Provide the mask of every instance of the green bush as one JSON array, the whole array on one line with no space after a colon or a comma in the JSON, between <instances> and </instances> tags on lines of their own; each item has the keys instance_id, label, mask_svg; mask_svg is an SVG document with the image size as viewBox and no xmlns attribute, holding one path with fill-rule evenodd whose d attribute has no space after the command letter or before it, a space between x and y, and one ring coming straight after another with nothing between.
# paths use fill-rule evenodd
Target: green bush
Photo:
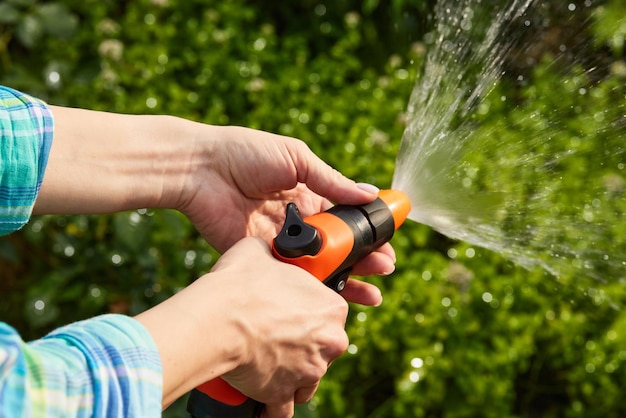
<instances>
[{"instance_id":1,"label":"green bush","mask_svg":"<svg viewBox=\"0 0 626 418\"><path fill-rule=\"evenodd\" d=\"M623 416L622 390L626 381L623 300L624 260L624 151L617 144L624 136L624 5L614 0L592 9L590 33L577 29L585 39L586 52L602 64L597 71L569 62L564 69L552 64L555 52L544 37L542 59L524 70L525 84L505 76L481 104L489 106L468 119L475 139L485 144L466 156L478 172L472 187L505 191L511 207L526 211L495 220L512 249L544 254L556 235L564 243L578 242L570 253L551 253L547 262L562 254L568 262L558 264L559 279L540 270L525 270L502 255L469 243L451 240L427 227L408 221L392 240L398 255L397 272L390 278L367 278L383 288L385 301L378 309L353 305L347 327L352 342L347 355L333 363L315 398L297 416L342 417L560 417ZM0 83L30 92L55 104L130 113L167 113L209 123L242 125L301 138L324 159L353 179L390 187L405 123L407 103L428 49L440 46L418 42L431 28L426 24L433 7L425 2L388 1L271 3L156 0L126 1L8 0L0 5ZM35 338L60 324L106 312L137 313L159 302L209 269L219 255L205 244L183 216L175 212L144 210L105 216L38 216L20 232L0 240L1 318L15 326L27 338ZM576 253L594 261L591 271L605 282L580 276ZM578 204L587 192L606 191L600 208ZM580 23L579 19L546 19L547 32ZM536 185L552 187L545 201L532 206ZM609 248L618 261L604 263L596 249ZM183 401L166 411L165 416L185 416ZM558 222L568 228L548 228L556 213L572 222ZM586 224L587 210L602 221L596 230ZM533 145L533 159L542 171L522 163ZM555 156L572 154L565 164L551 164ZM525 228L531 220L539 234L528 236Z\"/></svg>"}]
</instances>

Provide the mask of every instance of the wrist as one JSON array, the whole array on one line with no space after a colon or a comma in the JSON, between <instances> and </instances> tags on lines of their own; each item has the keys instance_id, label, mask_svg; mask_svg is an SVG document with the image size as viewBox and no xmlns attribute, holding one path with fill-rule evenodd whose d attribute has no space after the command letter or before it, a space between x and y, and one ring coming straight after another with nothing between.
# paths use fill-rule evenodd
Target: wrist
<instances>
[{"instance_id":1,"label":"wrist","mask_svg":"<svg viewBox=\"0 0 626 418\"><path fill-rule=\"evenodd\" d=\"M234 301L229 299L230 293L223 292L205 276L162 303L135 317L150 333L158 349L161 360L163 373L163 404L167 405L185 393L203 383L234 370L244 362L245 340L233 315L226 314L233 311ZM215 277L220 282L228 279Z\"/></svg>"}]
</instances>

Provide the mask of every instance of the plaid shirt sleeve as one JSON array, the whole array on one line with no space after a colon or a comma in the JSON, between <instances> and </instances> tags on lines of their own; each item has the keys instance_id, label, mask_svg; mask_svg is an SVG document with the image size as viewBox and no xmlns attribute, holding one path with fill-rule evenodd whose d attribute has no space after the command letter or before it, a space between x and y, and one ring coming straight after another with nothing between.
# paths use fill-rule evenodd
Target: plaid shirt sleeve
<instances>
[{"instance_id":1,"label":"plaid shirt sleeve","mask_svg":"<svg viewBox=\"0 0 626 418\"><path fill-rule=\"evenodd\" d=\"M50 111L45 103L37 99L7 87L0 86L0 235L4 235L18 229L26 223L30 217L34 203L41 185L52 141L53 131L53 119Z\"/></svg>"},{"instance_id":2,"label":"plaid shirt sleeve","mask_svg":"<svg viewBox=\"0 0 626 418\"><path fill-rule=\"evenodd\" d=\"M162 393L160 358L148 332L134 319L121 315L108 314L62 327L43 338L29 343L22 341L15 330L4 323L0 323L0 417L134 417L141 418L160 417Z\"/></svg>"}]
</instances>

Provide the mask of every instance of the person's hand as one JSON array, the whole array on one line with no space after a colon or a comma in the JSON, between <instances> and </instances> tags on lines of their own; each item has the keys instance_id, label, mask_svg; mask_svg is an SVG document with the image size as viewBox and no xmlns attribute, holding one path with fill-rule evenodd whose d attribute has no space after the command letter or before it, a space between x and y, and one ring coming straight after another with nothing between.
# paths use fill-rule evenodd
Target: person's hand
<instances>
[{"instance_id":1,"label":"person's hand","mask_svg":"<svg viewBox=\"0 0 626 418\"><path fill-rule=\"evenodd\" d=\"M191 181L187 182L181 197L180 209L186 214L209 243L219 251L223 251L242 238L248 236L261 237L269 243L278 234L284 219L287 202L295 202L304 217L329 209L331 202L343 204L363 204L376 199L377 188L367 185L360 185L345 177L318 158L302 141L251 129L235 127L218 127L199 125L200 133L210 129L210 134L197 140L200 163L190 172ZM355 275L388 274L394 270L395 255L391 246L387 244L356 265L353 271ZM380 296L378 290L361 282L351 280L343 293L348 300L373 305L380 303Z\"/></svg>"},{"instance_id":2,"label":"person's hand","mask_svg":"<svg viewBox=\"0 0 626 418\"><path fill-rule=\"evenodd\" d=\"M313 395L329 364L344 352L349 342L344 328L349 306L345 300L302 269L273 259L268 244L257 238L246 238L237 243L220 258L210 273L202 277L163 303L136 317L151 333L158 347L163 364L164 396L165 404L202 383L220 375L232 385L246 395L266 404L266 418L287 418L293 415L295 403L307 402Z\"/></svg>"},{"instance_id":3,"label":"person's hand","mask_svg":"<svg viewBox=\"0 0 626 418\"><path fill-rule=\"evenodd\" d=\"M347 349L348 339L344 329L348 310L346 302L334 292L322 285L314 277L298 268L264 260L264 283L258 277L251 277L237 287L255 295L253 304L248 304L249 322L240 324L248 336L248 347L245 362L236 369L222 376L232 385L256 400L265 403L267 416L279 418L292 416L294 403L302 403L311 399L329 364ZM232 275L248 275L249 266L243 267L241 260L250 259L255 260L272 257L267 246L257 240L247 239L241 242L217 262L214 271ZM278 281L282 284L272 283L272 292L265 281Z\"/></svg>"}]
</instances>

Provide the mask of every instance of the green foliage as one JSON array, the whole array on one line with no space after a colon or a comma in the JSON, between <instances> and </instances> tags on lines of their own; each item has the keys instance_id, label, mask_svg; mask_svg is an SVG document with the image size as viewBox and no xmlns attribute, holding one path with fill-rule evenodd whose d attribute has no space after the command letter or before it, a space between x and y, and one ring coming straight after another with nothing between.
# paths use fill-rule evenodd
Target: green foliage
<instances>
[{"instance_id":1,"label":"green foliage","mask_svg":"<svg viewBox=\"0 0 626 418\"><path fill-rule=\"evenodd\" d=\"M16 40L22 45L28 48L32 48L45 36L57 37L66 39L72 35L76 29L77 23L76 16L70 13L62 3L39 3L35 0L8 0L0 5L0 23L8 26L15 31Z\"/></svg>"},{"instance_id":2,"label":"green foliage","mask_svg":"<svg viewBox=\"0 0 626 418\"><path fill-rule=\"evenodd\" d=\"M324 159L353 179L389 187L404 126L405 107L424 58L424 44L412 44L426 32L426 2L387 1L287 2L140 0L129 2L106 0L8 0L0 4L0 82L31 93L56 104L131 113L167 113L213 124L237 124L301 138ZM445 238L426 227L408 222L393 239L398 257L397 272L390 278L367 278L382 287L386 301L378 308L353 306L347 327L352 342L348 353L333 364L310 406L301 408L298 416L341 417L576 417L625 415L621 391L625 383L623 267L601 262L598 271L607 283L576 281L574 268L558 279L543 272L522 270L497 254ZM182 215L173 211L140 210L107 216L39 216L20 232L0 240L1 318L18 328L26 338L34 338L61 324L106 312L136 313L159 302L209 269L219 255L205 244ZM554 178L550 210L541 216L547 222L555 215L577 217L583 212L570 206L572 195L592 186L610 190L596 215L607 218L597 236L615 242L617 253L624 254L624 204L623 153L606 155L603 140L622 140L624 99L623 5L613 0L594 11L597 53L610 62L601 76L580 69L564 75L547 58L532 69L526 86L506 78L483 103L484 109L470 122L481 140L515 144L539 132L549 132L551 140L537 141L535 153ZM479 176L492 177L519 207L542 172L522 169L523 149L502 146L492 153L479 152L471 156L479 172L474 187L490 187ZM525 217L503 220L512 239L534 239L538 247L546 244L548 236L525 237ZM574 151L571 165L549 165L551 157ZM166 412L165 416L185 416L183 400ZM579 250L592 251L594 244L582 236ZM557 233L581 235L573 226Z\"/></svg>"},{"instance_id":3,"label":"green foliage","mask_svg":"<svg viewBox=\"0 0 626 418\"><path fill-rule=\"evenodd\" d=\"M623 17L626 15L626 4L618 0L610 0L606 6L596 9L597 16L594 29L598 42L608 44L612 49L616 57L622 57L625 51L626 31L626 24Z\"/></svg>"}]
</instances>

